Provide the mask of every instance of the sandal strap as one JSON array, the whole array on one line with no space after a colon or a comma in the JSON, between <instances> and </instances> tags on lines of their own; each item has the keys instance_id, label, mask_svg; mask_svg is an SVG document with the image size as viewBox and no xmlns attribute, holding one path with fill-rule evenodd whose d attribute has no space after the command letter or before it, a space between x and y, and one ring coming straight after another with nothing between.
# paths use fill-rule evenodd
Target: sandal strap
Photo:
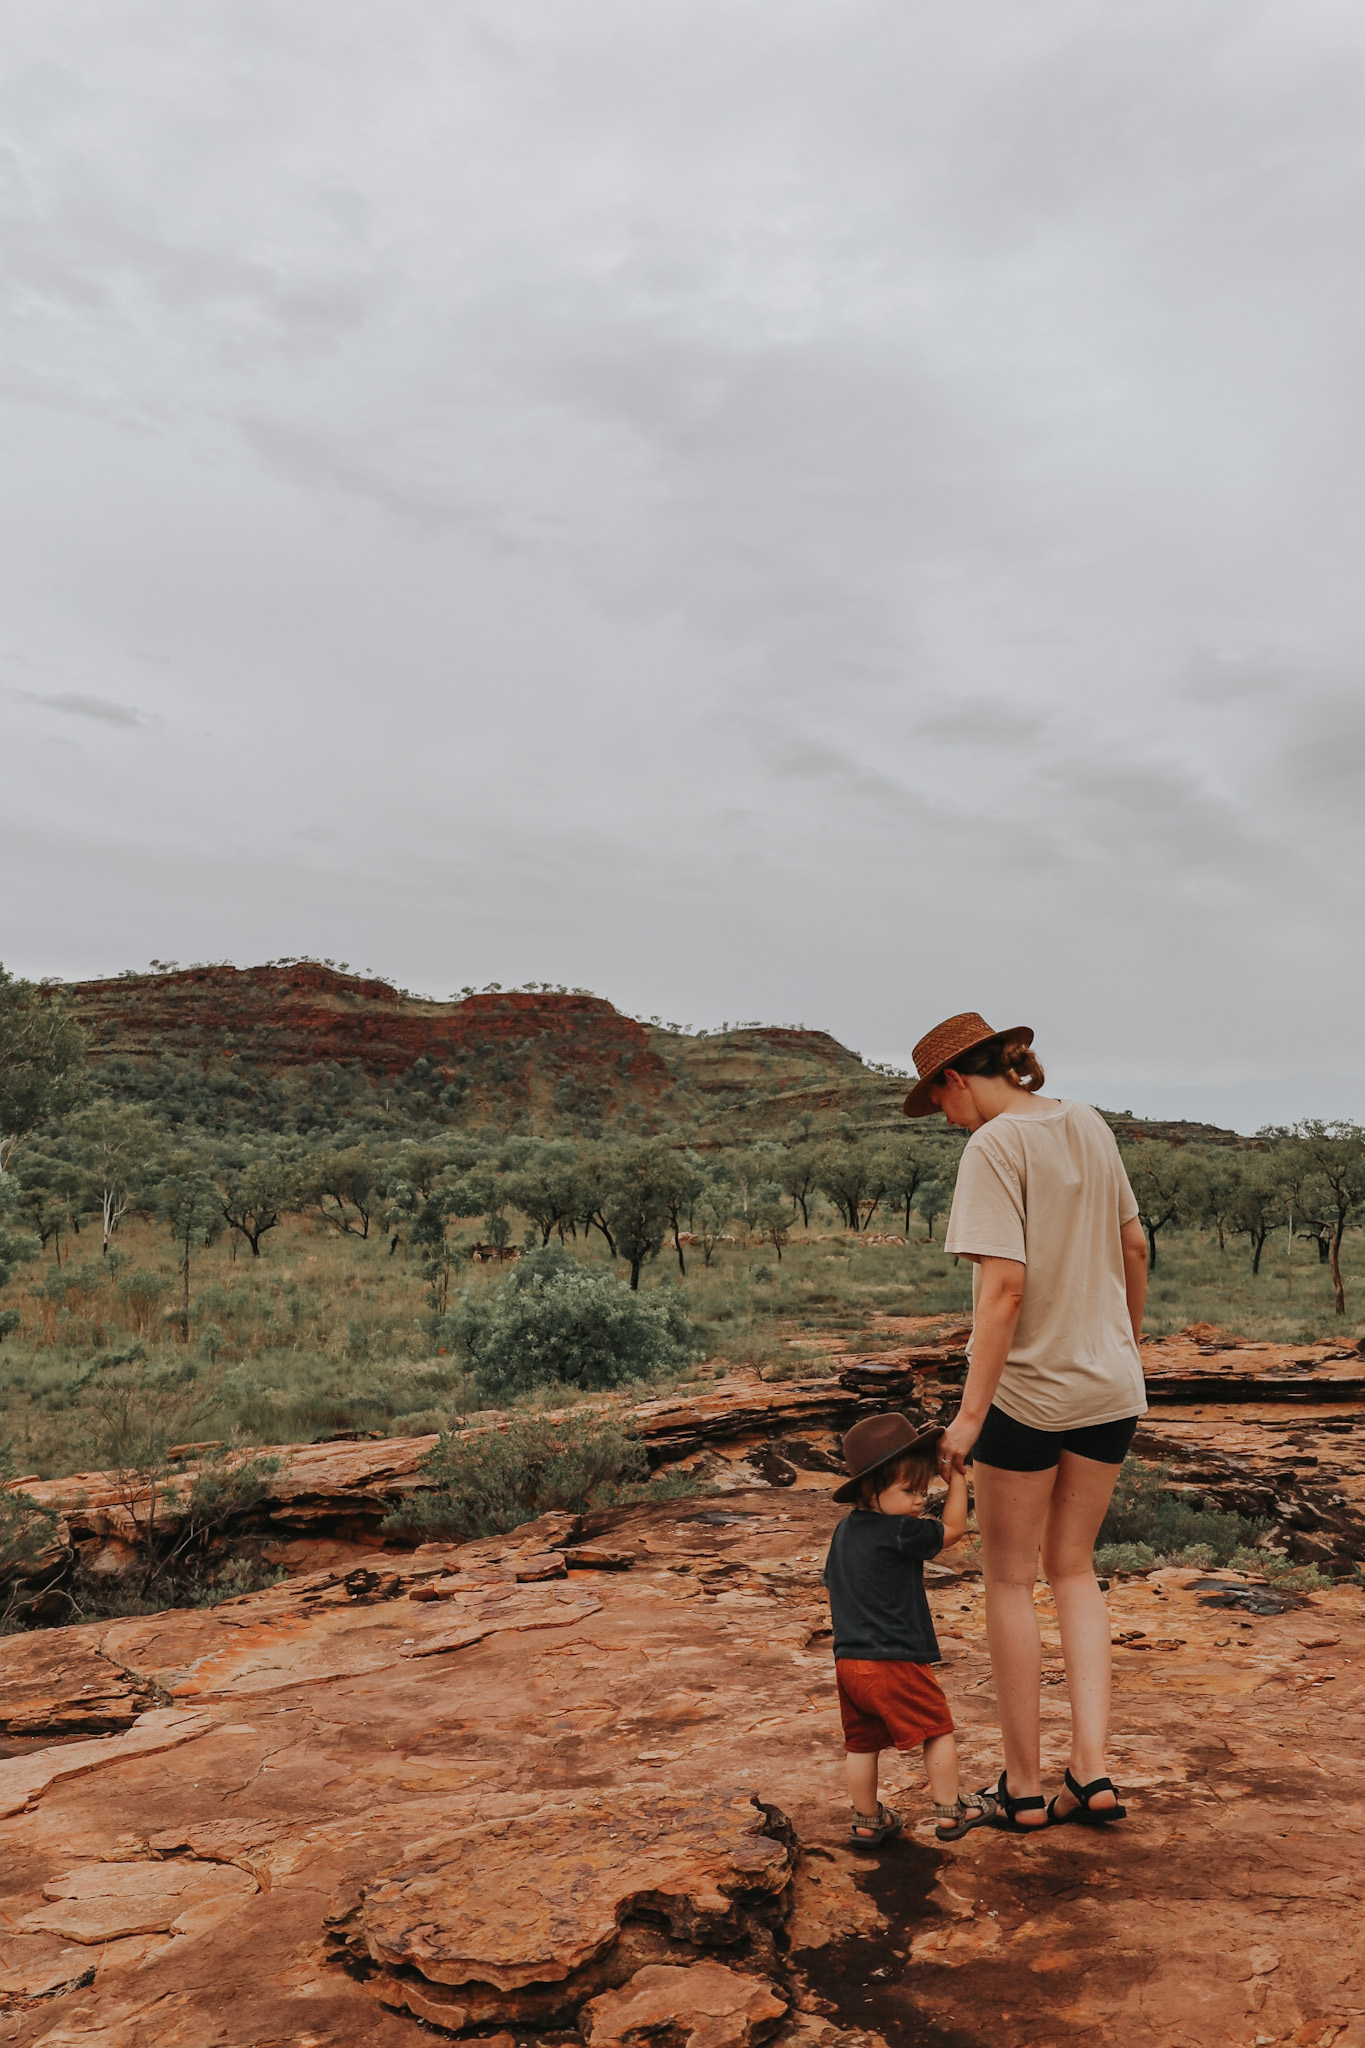
<instances>
[{"instance_id":1,"label":"sandal strap","mask_svg":"<svg viewBox=\"0 0 1365 2048\"><path fill-rule=\"evenodd\" d=\"M1102 1791L1116 1792L1109 1776L1102 1776L1092 1781L1083 1787L1078 1783L1068 1767L1064 1774L1064 1782L1067 1788L1083 1805L1088 1806L1091 1796Z\"/></svg>"},{"instance_id":2,"label":"sandal strap","mask_svg":"<svg viewBox=\"0 0 1365 2048\"><path fill-rule=\"evenodd\" d=\"M1023 1811L1044 1810L1046 1803L1042 1795L1027 1795L1016 1797L1008 1792L1006 1774L1002 1769L996 1790L995 1796L1005 1810L1007 1817L1012 1817L1016 1812Z\"/></svg>"}]
</instances>

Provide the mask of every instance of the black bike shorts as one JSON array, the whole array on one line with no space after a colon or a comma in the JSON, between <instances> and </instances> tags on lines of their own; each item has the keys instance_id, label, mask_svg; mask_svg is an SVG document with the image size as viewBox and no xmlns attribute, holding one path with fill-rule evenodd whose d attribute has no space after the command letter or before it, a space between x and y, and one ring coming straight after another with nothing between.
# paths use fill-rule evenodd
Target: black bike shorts
<instances>
[{"instance_id":1,"label":"black bike shorts","mask_svg":"<svg viewBox=\"0 0 1365 2048\"><path fill-rule=\"evenodd\" d=\"M1140 1418L1134 1416L1098 1424L1051 1432L1017 1421L992 1403L972 1453L972 1461L1003 1470L1021 1472L1041 1471L1056 1466L1063 1450L1101 1463L1121 1465L1130 1447Z\"/></svg>"}]
</instances>

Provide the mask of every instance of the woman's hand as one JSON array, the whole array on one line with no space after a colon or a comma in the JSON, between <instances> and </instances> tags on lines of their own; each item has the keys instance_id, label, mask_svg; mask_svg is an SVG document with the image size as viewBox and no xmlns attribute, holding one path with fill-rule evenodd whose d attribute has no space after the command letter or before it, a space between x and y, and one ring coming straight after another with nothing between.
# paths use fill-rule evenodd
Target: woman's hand
<instances>
[{"instance_id":1,"label":"woman's hand","mask_svg":"<svg viewBox=\"0 0 1365 2048\"><path fill-rule=\"evenodd\" d=\"M945 1431L939 1447L939 1469L945 1479L951 1479L952 1475L965 1473L965 1460L970 1453L980 1432L979 1426L964 1422L960 1413Z\"/></svg>"}]
</instances>

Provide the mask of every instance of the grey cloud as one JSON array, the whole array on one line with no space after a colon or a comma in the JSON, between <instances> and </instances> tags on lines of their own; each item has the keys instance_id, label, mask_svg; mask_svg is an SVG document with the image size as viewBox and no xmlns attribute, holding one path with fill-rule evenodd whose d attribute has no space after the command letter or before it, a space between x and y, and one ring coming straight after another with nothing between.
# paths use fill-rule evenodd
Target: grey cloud
<instances>
[{"instance_id":1,"label":"grey cloud","mask_svg":"<svg viewBox=\"0 0 1365 2048\"><path fill-rule=\"evenodd\" d=\"M1302 990L1330 959L1337 1019L1357 1015L1365 986L1337 936L1358 899L1362 501L1358 371L1365 289L1356 251L1365 19L1334 3L1279 10L1161 0L1123 17L1074 0L961 0L752 0L412 3L392 20L368 0L168 13L156 0L49 0L14 17L0 182L11 261L2 554L15 579L6 632L42 675L91 679L91 693L37 699L87 728L57 764L35 718L16 721L23 836L45 896L26 930L35 970L73 972L159 955L331 951L431 988L530 976L597 985L644 1013L817 1017L878 1056L905 1056L920 1007L1030 1013L1080 1072L1087 1039L1170 1087L1271 1070ZM164 649L152 722L129 648ZM111 776L97 737L142 724ZM87 869L90 834L108 897L89 901ZM913 967L884 937L914 923Z\"/></svg>"},{"instance_id":2,"label":"grey cloud","mask_svg":"<svg viewBox=\"0 0 1365 2048\"><path fill-rule=\"evenodd\" d=\"M101 696L74 691L50 693L23 691L12 693L27 703L63 714L123 728L145 729L153 722L148 715L132 706Z\"/></svg>"}]
</instances>

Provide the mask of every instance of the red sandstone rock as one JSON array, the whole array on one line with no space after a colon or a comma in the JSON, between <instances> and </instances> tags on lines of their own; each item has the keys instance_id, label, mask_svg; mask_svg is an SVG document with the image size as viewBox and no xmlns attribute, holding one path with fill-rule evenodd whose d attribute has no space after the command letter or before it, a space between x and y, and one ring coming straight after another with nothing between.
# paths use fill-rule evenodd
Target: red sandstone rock
<instances>
[{"instance_id":1,"label":"red sandstone rock","mask_svg":"<svg viewBox=\"0 0 1365 2048\"><path fill-rule=\"evenodd\" d=\"M560 1983L615 1944L622 1920L646 1905L682 1940L726 1941L741 1933L740 1901L781 1893L788 1880L791 1852L765 1832L765 1818L746 1791L710 1790L696 1795L572 1800L542 1817L483 1831L371 1881L361 1895L361 1924L368 1953L391 1969L413 1968L429 1982L453 1986L480 1984L511 1992L532 1985Z\"/></svg>"},{"instance_id":2,"label":"red sandstone rock","mask_svg":"<svg viewBox=\"0 0 1365 2048\"><path fill-rule=\"evenodd\" d=\"M565 1578L567 1571L566 1561L563 1555L557 1552L533 1553L518 1557L513 1564L513 1574L517 1582L536 1582Z\"/></svg>"},{"instance_id":3,"label":"red sandstone rock","mask_svg":"<svg viewBox=\"0 0 1365 2048\"><path fill-rule=\"evenodd\" d=\"M1108 1597L1113 1634L1180 1644L1160 1654L1117 1648L1112 1766L1131 1818L1111 1835L1064 1827L1022 1844L984 1830L939 1848L917 1758L887 1758L886 1795L907 1814L907 1834L869 1871L842 1850L848 1811L819 1568L836 1513L825 1492L757 1489L592 1517L585 1538L632 1549L638 1570L594 1581L592 1611L577 1615L562 1598L584 1584L470 1583L470 1605L560 1607L558 1626L496 1629L452 1658L403 1659L404 1639L452 1621L457 1604L355 1603L329 1571L221 1607L70 1630L146 1688L177 1683L195 1711L172 1713L174 1747L133 1741L166 1730L158 1709L125 1736L50 1748L2 1767L35 1775L6 1831L8 1909L16 1922L56 1904L44 1891L76 1870L219 1868L250 1876L204 1902L223 1919L86 1946L40 1931L7 1942L12 2048L223 2048L223 2043L413 2048L415 2015L441 2026L514 2031L521 2048L563 2041L588 2006L647 1969L710 1962L766 1983L790 2006L777 2035L786 2048L860 2048L954 2035L1014 2047L1073 2038L1136 2048L1152 2043L1352 2042L1365 1937L1349 1879L1350 1817L1365 1796L1358 1739L1365 1632L1360 1596L1343 1584L1276 1611L1236 1575L1171 1571L1117 1583ZM464 1949L526 1909L512 1895L524 1872L541 1899L564 1903L552 1946L565 1962L601 1925L605 1866L596 1834L578 1919L567 1815L672 1801L680 1816L738 1782L790 1816L801 1853L781 1892L717 1892L744 1925L744 1941L707 1949L657 1916L622 1921L604 1953L549 1985L442 1984L370 1956L361 1922L370 1887L463 1867L466 1887L441 1894L421 1940ZM1001 1763L978 1584L962 1577L931 1582L968 1784L993 1782ZM459 1584L505 1569L517 1546L503 1542L425 1550L420 1569L460 1563ZM1067 1749L1064 1686L1044 1690L1045 1784L1055 1790ZM1230 1441L1306 1427L1256 1408ZM1061 1675L1055 1613L1039 1588L1046 1672ZM1196 1435L1199 1416L1185 1409L1161 1427ZM787 1895L795 1895L778 1943L770 1930ZM6 1662L33 1639L6 1638Z\"/></svg>"},{"instance_id":4,"label":"red sandstone rock","mask_svg":"<svg viewBox=\"0 0 1365 2048\"><path fill-rule=\"evenodd\" d=\"M582 2010L579 2025L590 2048L646 2048L666 2037L676 2039L683 2048L746 2048L769 2037L788 2009L787 2001L775 1995L769 1983L704 1960L684 1968L651 1965L637 1972L622 1989L593 1998Z\"/></svg>"}]
</instances>

